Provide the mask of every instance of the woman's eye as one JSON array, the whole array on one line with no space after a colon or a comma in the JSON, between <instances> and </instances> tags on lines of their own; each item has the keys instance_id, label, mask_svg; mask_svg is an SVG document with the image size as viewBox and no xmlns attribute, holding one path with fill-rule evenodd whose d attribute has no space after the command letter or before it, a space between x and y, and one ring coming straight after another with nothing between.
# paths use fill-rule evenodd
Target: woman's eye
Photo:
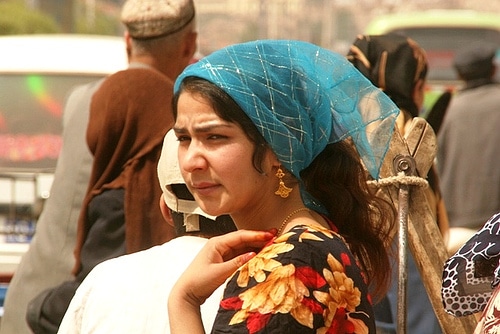
<instances>
[{"instance_id":1,"label":"woman's eye","mask_svg":"<svg viewBox=\"0 0 500 334\"><path fill-rule=\"evenodd\" d=\"M188 136L180 136L176 138L178 139L177 140L180 142L186 141L190 139Z\"/></svg>"},{"instance_id":2,"label":"woman's eye","mask_svg":"<svg viewBox=\"0 0 500 334\"><path fill-rule=\"evenodd\" d=\"M219 134L212 134L208 136L207 135L207 139L212 140L216 140L229 138L227 136Z\"/></svg>"}]
</instances>

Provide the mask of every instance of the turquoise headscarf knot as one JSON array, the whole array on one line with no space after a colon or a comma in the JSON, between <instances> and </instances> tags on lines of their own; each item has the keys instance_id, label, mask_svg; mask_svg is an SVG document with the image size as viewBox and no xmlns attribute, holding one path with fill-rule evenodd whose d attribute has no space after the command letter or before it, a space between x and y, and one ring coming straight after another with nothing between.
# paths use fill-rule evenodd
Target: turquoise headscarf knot
<instances>
[{"instance_id":1,"label":"turquoise headscarf knot","mask_svg":"<svg viewBox=\"0 0 500 334\"><path fill-rule=\"evenodd\" d=\"M345 57L307 42L286 40L260 40L226 47L207 56L186 68L176 81L174 89L176 93L183 79L190 76L198 77L211 82L231 96L251 119L283 165L300 180L300 174L328 144L351 137L367 169L373 177L377 179L394 127L394 122L399 110L393 102L354 67Z\"/></svg>"}]
</instances>

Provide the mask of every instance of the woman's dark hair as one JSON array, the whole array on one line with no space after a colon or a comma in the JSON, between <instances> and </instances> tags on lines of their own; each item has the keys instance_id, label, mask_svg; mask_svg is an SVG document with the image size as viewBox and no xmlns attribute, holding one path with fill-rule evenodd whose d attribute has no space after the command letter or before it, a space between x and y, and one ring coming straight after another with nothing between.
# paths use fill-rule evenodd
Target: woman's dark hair
<instances>
[{"instance_id":1,"label":"woman's dark hair","mask_svg":"<svg viewBox=\"0 0 500 334\"><path fill-rule=\"evenodd\" d=\"M368 186L366 172L355 149L349 142L344 141L328 145L301 174L305 189L325 206L329 217L338 228L340 233L345 239L353 253L357 258L362 269L367 274L374 295L378 297L383 296L389 285L390 264L387 252L389 234L395 222L395 210L392 204L375 195ZM231 97L215 85L203 79L195 77L188 77L183 80L180 90L174 95L173 102L174 120L177 116L177 102L181 91L186 91L198 94L207 100L218 116L226 121L236 123L244 130L250 141L255 144L255 150L253 154L253 164L257 171L262 172L261 163L268 146L264 138L250 119Z\"/></svg>"},{"instance_id":2,"label":"woman's dark hair","mask_svg":"<svg viewBox=\"0 0 500 334\"><path fill-rule=\"evenodd\" d=\"M390 272L390 263L387 253L388 241L396 219L396 214L393 204L376 195L368 185L367 172L362 165L354 147L348 140L330 144L320 153L306 169L301 172L301 177L307 191L324 205L329 213L329 217L338 228L340 233L349 245L351 250L358 258L361 266L370 279L373 294L378 297L383 295L390 283L388 272Z\"/></svg>"}]
</instances>

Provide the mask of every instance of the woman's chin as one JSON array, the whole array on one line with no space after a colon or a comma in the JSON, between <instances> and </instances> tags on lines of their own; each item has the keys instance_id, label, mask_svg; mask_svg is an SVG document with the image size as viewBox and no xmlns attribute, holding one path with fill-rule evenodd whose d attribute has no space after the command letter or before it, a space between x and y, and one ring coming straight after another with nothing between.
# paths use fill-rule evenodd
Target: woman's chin
<instances>
[{"instance_id":1,"label":"woman's chin","mask_svg":"<svg viewBox=\"0 0 500 334\"><path fill-rule=\"evenodd\" d=\"M220 206L209 205L205 205L202 203L200 203L200 208L206 213L212 216L219 216L227 214Z\"/></svg>"}]
</instances>

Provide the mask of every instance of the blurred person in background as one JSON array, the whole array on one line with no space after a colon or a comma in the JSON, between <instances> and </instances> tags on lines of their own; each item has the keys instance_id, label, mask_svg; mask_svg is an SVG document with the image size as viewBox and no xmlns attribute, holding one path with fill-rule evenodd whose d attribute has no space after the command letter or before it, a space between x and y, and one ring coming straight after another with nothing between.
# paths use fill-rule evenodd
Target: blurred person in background
<instances>
[{"instance_id":1,"label":"blurred person in background","mask_svg":"<svg viewBox=\"0 0 500 334\"><path fill-rule=\"evenodd\" d=\"M105 80L93 96L87 132L87 142L94 158L88 189L82 205L77 231L75 250L76 263L73 268L74 278L42 292L29 303L26 317L32 329L37 333L52 333L56 331L74 292L87 273L98 263L108 258L145 249L171 239L174 235L173 229L165 225L157 204L157 197L161 192L154 182L146 183L142 181L156 178L155 168L164 135L172 125L172 116L170 105L173 80L191 60L196 48L195 15L193 2L188 0L170 1L131 1L126 2L122 11L122 20L127 29L125 36L130 65L129 69L115 73ZM151 206L151 210L142 211L134 209L134 205L145 207Z\"/></svg>"},{"instance_id":2,"label":"blurred person in background","mask_svg":"<svg viewBox=\"0 0 500 334\"><path fill-rule=\"evenodd\" d=\"M477 42L457 52L454 61L454 66L459 77L464 85L452 98L438 135L438 145L437 164L444 198L450 221L450 252L453 253L462 245L495 213L500 211L500 168L497 168L500 155L500 102L500 85L493 80L496 69L494 62L496 47L485 42Z\"/></svg>"},{"instance_id":3,"label":"blurred person in background","mask_svg":"<svg viewBox=\"0 0 500 334\"><path fill-rule=\"evenodd\" d=\"M402 35L389 34L373 36L358 36L351 47L347 57L371 82L382 89L396 104L401 110L396 122L402 137L407 132L413 118L419 116L419 112L423 105L424 91L428 66L425 51L413 40ZM408 333L441 333L440 325L436 317L411 252L408 252L408 259L408 291L408 299L407 310L408 316L407 327ZM397 257L395 257L392 274L392 284L385 300L375 306L375 314L379 333L396 333L398 290L398 276ZM446 237L448 232L448 221L447 212L440 191L440 186L435 168L433 165L429 172L428 179L430 187L426 191L426 198L435 220L443 236ZM393 238L393 248L397 249L398 238Z\"/></svg>"},{"instance_id":4,"label":"blurred person in background","mask_svg":"<svg viewBox=\"0 0 500 334\"><path fill-rule=\"evenodd\" d=\"M47 289L72 278L71 269L74 265L77 223L83 199L89 182L92 159L85 138L91 97L101 84L101 80L76 89L68 99L64 119L63 146L58 161L51 190L51 196L46 202L42 213L37 223L37 229L28 251L23 257L8 288L0 330L0 334L15 334L32 333L25 320L28 302ZM126 27L125 38L130 68L147 68L158 71L173 81L189 61L196 47L196 37L194 17L194 9L192 1L129 1L127 12L124 7L122 20ZM188 17L178 16L179 8L185 8L187 4L193 11L187 11ZM173 236L173 231L168 233Z\"/></svg>"},{"instance_id":5,"label":"blurred person in background","mask_svg":"<svg viewBox=\"0 0 500 334\"><path fill-rule=\"evenodd\" d=\"M33 299L28 305L27 320L34 333L50 333L55 332L76 289L83 279L96 264L110 258L145 249L171 239L167 226L160 226L161 213L152 197L161 193L155 187L146 183L154 176L155 166L153 161L158 159L161 140L171 123L168 104L170 100L168 93L169 82L165 76L147 69L138 68L121 71L106 78L92 97L87 134L87 143L94 158L87 193L83 201L77 228L75 255L76 264L73 268L73 278L46 290ZM145 207L144 215L141 207Z\"/></svg>"},{"instance_id":6,"label":"blurred person in background","mask_svg":"<svg viewBox=\"0 0 500 334\"><path fill-rule=\"evenodd\" d=\"M36 225L36 232L31 242L28 250L23 256L8 287L4 307L4 312L0 324L0 334L27 334L32 333L26 322L26 312L28 303L41 292L71 278L71 269L74 264L74 252L77 224L81 206L89 180L92 161L92 156L85 142L86 125L88 121L90 100L93 94L104 79L77 87L70 94L64 109L63 118L62 148L58 158L51 190L50 197L46 200L41 214Z\"/></svg>"},{"instance_id":7,"label":"blurred person in background","mask_svg":"<svg viewBox=\"0 0 500 334\"><path fill-rule=\"evenodd\" d=\"M444 308L450 314L457 317L475 315L478 321L474 334L500 334L500 213L496 213L467 241L446 262L444 266L441 291Z\"/></svg>"},{"instance_id":8,"label":"blurred person in background","mask_svg":"<svg viewBox=\"0 0 500 334\"><path fill-rule=\"evenodd\" d=\"M178 140L171 130L165 137L161 154L158 164L158 180L163 192L160 202L160 207L166 221L175 227L176 238L162 245L140 252L123 256L103 262L95 267L83 281L72 300L59 329L59 333L103 334L114 333L169 333L169 326L167 304L168 296L173 285L180 275L210 237L237 230L229 215L214 217L203 212L198 206L185 184L180 172L177 160ZM201 309L206 332L210 332L222 294L221 287L204 304Z\"/></svg>"}]
</instances>

